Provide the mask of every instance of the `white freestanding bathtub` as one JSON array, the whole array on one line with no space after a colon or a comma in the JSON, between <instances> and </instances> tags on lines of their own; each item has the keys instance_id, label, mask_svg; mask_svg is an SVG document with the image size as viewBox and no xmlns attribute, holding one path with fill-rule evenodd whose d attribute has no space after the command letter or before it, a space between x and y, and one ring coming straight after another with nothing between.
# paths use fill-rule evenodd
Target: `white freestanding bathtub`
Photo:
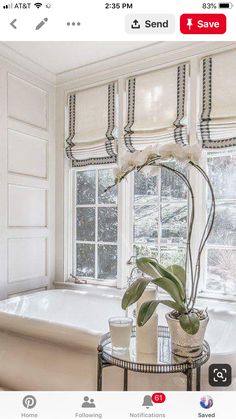
<instances>
[{"instance_id":1,"label":"white freestanding bathtub","mask_svg":"<svg viewBox=\"0 0 236 419\"><path fill-rule=\"evenodd\" d=\"M82 286L81 291L65 290L51 290L13 298L0 302L0 386L14 390L96 390L97 356L97 348L101 335L108 331L108 317L124 314L120 306L121 298L111 289L101 288L97 290L92 287ZM210 363L217 362L230 363L236 367L236 311L228 312L222 309L218 310L209 309L210 320L207 337L211 347L212 354ZM131 373L129 381L129 390L185 390L185 380L183 376L176 375L168 376L159 376ZM104 390L122 390L122 371L117 368L113 367L104 370ZM206 367L202 379L202 389L207 389ZM159 322L164 322L163 311Z\"/></svg>"}]
</instances>

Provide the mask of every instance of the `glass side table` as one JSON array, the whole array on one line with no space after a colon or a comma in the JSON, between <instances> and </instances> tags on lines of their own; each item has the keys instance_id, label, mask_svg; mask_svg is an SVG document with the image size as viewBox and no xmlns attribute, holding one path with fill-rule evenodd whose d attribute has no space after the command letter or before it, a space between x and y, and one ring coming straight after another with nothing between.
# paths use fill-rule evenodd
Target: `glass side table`
<instances>
[{"instance_id":1,"label":"glass side table","mask_svg":"<svg viewBox=\"0 0 236 419\"><path fill-rule=\"evenodd\" d=\"M206 363L210 357L210 348L208 343L204 340L202 353L199 357L193 358L182 358L171 353L171 341L168 327L160 326L158 328L158 354L139 354L136 350L136 331L135 327L133 328L130 347L126 352L116 352L112 349L110 333L104 334L97 349L98 353L97 384L97 391L102 391L102 387L103 369L112 366L116 366L124 370L123 388L124 392L128 390L128 371L153 374L182 373L186 376L186 387L187 391L193 391L194 385L194 376L193 371L196 370L196 377L195 382L196 391L200 391L201 371L202 365Z\"/></svg>"}]
</instances>

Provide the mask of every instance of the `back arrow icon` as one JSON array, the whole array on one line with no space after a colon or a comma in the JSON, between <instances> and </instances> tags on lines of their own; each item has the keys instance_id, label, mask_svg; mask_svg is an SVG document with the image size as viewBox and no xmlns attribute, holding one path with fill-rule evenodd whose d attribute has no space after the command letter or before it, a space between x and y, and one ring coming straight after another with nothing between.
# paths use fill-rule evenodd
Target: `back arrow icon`
<instances>
[{"instance_id":1,"label":"back arrow icon","mask_svg":"<svg viewBox=\"0 0 236 419\"><path fill-rule=\"evenodd\" d=\"M15 25L15 21L16 23L17 19L14 19L10 24L14 29L18 29L17 28Z\"/></svg>"}]
</instances>

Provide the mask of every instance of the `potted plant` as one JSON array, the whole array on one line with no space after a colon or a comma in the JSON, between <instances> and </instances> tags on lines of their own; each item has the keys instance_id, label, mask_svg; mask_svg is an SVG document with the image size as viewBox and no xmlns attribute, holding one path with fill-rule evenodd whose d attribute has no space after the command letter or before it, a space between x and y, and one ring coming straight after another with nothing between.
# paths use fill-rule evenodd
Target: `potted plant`
<instances>
[{"instance_id":1,"label":"potted plant","mask_svg":"<svg viewBox=\"0 0 236 419\"><path fill-rule=\"evenodd\" d=\"M185 184L189 192L190 210L186 248L185 268L178 265L172 265L168 267L162 266L156 259L144 257L137 259L136 264L138 269L147 276L137 279L126 291L123 297L122 304L123 309L138 301L149 284L162 288L172 299L155 300L144 302L140 308L137 319L138 326L143 326L155 312L159 304L164 304L173 310L166 315L172 342L172 352L179 356L190 357L198 356L202 350L202 345L208 321L208 315L206 310L200 310L196 308L196 302L201 271L201 258L203 250L213 226L215 215L215 200L212 185L205 171L199 166L198 162L201 156L201 149L200 145L188 146L183 146L175 144L168 144L161 147L151 146L146 148L142 151L137 151L133 153L126 153L122 160L122 166L115 171L115 184L122 181L130 173L135 170L144 172L149 175L157 175L160 168L171 171L174 176L178 176ZM195 258L192 254L192 233L195 221L195 205L193 189L187 175L168 163L173 160L180 162L198 172L209 187L210 205L206 221Z\"/></svg>"}]
</instances>

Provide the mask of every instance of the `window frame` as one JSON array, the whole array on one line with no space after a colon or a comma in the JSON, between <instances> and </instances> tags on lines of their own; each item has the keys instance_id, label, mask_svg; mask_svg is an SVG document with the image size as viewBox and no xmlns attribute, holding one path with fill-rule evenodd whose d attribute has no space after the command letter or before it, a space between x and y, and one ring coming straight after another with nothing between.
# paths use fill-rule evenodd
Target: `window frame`
<instances>
[{"instance_id":1,"label":"window frame","mask_svg":"<svg viewBox=\"0 0 236 419\"><path fill-rule=\"evenodd\" d=\"M78 243L83 243L82 241L77 240L76 233L77 229L76 224L76 216L77 208L88 207L95 207L95 240L92 242L89 241L84 243L93 243L95 246L95 277L97 277L97 245L98 247L97 234L98 225L97 212L98 208L105 207L118 207L118 201L117 205L109 204L98 204L97 199L98 178L98 174L99 170L103 170L110 169L114 168L114 165L109 165L103 166L98 165L90 167L85 167L77 168L73 169L72 188L73 188L72 199L73 203L72 204L73 208L72 219L72 249L73 247L72 256L72 272L76 277L76 247ZM89 205L77 205L76 199L77 187L77 174L84 171L95 171L96 197L96 203ZM100 285L102 284L112 286L114 287L117 286L117 279L110 278L108 279L95 279L91 277L83 277L78 276L78 280L85 281L89 284ZM105 242L101 244L110 244L115 246L114 242L110 243ZM117 238L117 259L118 257L118 236ZM118 228L117 230L117 236L118 234Z\"/></svg>"},{"instance_id":2,"label":"window frame","mask_svg":"<svg viewBox=\"0 0 236 419\"><path fill-rule=\"evenodd\" d=\"M213 292L207 288L207 273L208 269L207 262L208 250L232 250L236 251L236 246L209 244L208 241L203 252L202 259L203 263L202 264L201 278L199 286L199 297L209 298L222 300L227 301L236 301L236 294L234 295L229 294L220 292ZM226 155L230 152L226 149L220 150L207 150L204 155L202 165L207 172L207 161L208 157L212 154L217 154L220 156ZM205 201L205 207L206 209L207 198L207 194L206 185L204 185L204 189L199 187L200 192L201 190L202 197ZM236 198L232 199L226 198L221 201L228 203L236 203ZM202 205L202 212L201 216L203 221L205 214L204 205ZM216 209L217 207L217 203L222 199L216 198ZM233 152L236 156L236 150L233 150Z\"/></svg>"}]
</instances>

